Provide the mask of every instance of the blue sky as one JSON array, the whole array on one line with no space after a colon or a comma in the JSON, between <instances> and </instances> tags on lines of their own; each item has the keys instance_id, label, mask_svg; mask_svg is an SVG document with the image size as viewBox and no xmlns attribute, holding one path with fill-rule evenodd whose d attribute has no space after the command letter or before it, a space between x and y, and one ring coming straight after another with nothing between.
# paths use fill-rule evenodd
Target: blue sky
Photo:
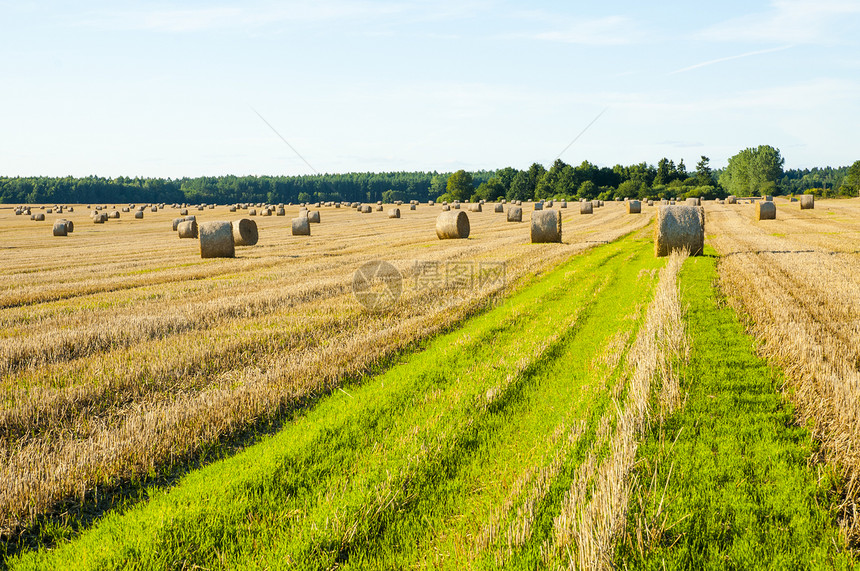
<instances>
[{"instance_id":1,"label":"blue sky","mask_svg":"<svg viewBox=\"0 0 860 571\"><path fill-rule=\"evenodd\" d=\"M525 168L534 161L549 165L602 110L606 111L560 158L575 165L586 159L601 166L683 159L691 171L702 154L717 168L744 147L768 144L781 148L787 167L840 166L860 160L860 0L793 0L696 3L588 2L408 1L207 2L31 2L0 1L0 175L193 176L231 174L309 174L319 172ZM257 116L259 112L308 162L303 161Z\"/></svg>"}]
</instances>

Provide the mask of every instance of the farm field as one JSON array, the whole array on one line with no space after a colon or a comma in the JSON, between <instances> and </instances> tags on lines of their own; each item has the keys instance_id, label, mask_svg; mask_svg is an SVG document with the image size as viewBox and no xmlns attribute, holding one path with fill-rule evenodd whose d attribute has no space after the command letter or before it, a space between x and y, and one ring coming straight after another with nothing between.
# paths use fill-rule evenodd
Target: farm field
<instances>
[{"instance_id":1,"label":"farm field","mask_svg":"<svg viewBox=\"0 0 860 571\"><path fill-rule=\"evenodd\" d=\"M179 240L169 228L173 210L93 226L83 211L70 238L51 238L49 222L32 222L0 209L0 229L9 257L0 278L3 407L0 479L0 507L12 568L118 568L417 567L532 568L679 567L767 567L768 562L823 568L854 566L843 539L855 537L857 372L858 272L860 201L821 201L812 212L778 199L778 220L752 222L752 205L706 205L706 256L654 258L650 208L635 216L613 202L582 217L576 204L564 212L564 244L528 244L528 223L505 223L503 213L470 213L471 239L437 241L432 228L439 207L420 206L398 220L325 207L310 239L289 236L290 217L257 217L261 241L227 260L200 260L196 240ZM367 313L352 294L352 275L365 261L390 261L404 276L402 296L390 311ZM119 506L99 505L98 495L131 486L140 497ZM425 280L427 267L458 275L447 284ZM223 209L199 212L199 220L239 218Z\"/></svg>"}]
</instances>

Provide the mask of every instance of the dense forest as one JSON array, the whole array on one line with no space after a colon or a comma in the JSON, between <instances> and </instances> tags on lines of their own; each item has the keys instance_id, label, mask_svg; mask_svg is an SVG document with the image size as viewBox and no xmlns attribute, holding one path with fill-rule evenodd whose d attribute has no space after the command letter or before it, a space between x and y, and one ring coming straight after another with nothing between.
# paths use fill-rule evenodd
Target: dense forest
<instances>
[{"instance_id":1,"label":"dense forest","mask_svg":"<svg viewBox=\"0 0 860 571\"><path fill-rule=\"evenodd\" d=\"M226 176L171 179L154 178L52 177L0 177L0 203L15 204L161 202L172 203L225 203L248 202L288 203L324 201L391 202L397 200L496 200L500 198L530 200L551 198L590 199L691 197L716 198L728 195L781 194L811 193L820 196L857 196L860 189L860 160L849 167L783 170L783 160L776 148L765 146L743 150L730 159L726 169L712 171L708 157L702 156L693 171L688 171L684 162L662 158L654 165L642 163L627 166L599 167L587 161L575 166L558 159L548 169L536 162L524 171L509 167L493 171L355 173L296 176Z\"/></svg>"}]
</instances>

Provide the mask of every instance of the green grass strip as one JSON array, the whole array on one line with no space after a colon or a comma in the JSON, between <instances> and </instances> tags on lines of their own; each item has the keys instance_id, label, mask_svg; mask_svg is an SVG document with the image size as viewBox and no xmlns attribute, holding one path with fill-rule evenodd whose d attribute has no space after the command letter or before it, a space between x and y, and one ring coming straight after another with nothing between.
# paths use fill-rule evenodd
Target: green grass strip
<instances>
[{"instance_id":1,"label":"green grass strip","mask_svg":"<svg viewBox=\"0 0 860 571\"><path fill-rule=\"evenodd\" d=\"M833 475L822 467L809 468L806 461L815 451L808 431L794 423L793 410L780 392L781 375L755 354L754 340L746 334L733 310L720 304L715 284L717 259L712 249L706 249L706 256L688 259L680 275L682 302L688 309L688 332L691 339L690 362L683 375L681 389L688 394L686 405L661 427L656 427L639 450L641 461L638 476L641 483L655 482L638 503L633 497L626 536L618 547L616 564L621 569L849 569L855 564L850 554L844 552L832 509ZM652 534L637 535L637 521L648 521Z\"/></svg>"},{"instance_id":2,"label":"green grass strip","mask_svg":"<svg viewBox=\"0 0 860 571\"><path fill-rule=\"evenodd\" d=\"M578 255L512 297L502 306L470 320L458 331L435 338L426 348L385 373L325 399L279 433L237 455L188 475L173 489L153 493L149 501L122 514L109 514L89 532L55 550L25 554L9 562L11 568L107 569L112 568L267 568L293 565L304 568L327 568L344 563L355 546L373 541L402 512L409 511L419 493L456 470L471 450L477 427L485 426L489 415L515 401L522 386L578 327L579 313L592 302L629 257L632 245L643 251L648 245L629 237Z\"/></svg>"}]
</instances>

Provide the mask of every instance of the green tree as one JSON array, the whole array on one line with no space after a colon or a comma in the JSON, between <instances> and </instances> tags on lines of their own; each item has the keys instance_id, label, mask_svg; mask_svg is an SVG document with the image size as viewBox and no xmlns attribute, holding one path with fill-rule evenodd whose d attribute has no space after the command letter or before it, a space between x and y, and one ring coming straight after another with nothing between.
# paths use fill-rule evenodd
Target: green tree
<instances>
[{"instance_id":1,"label":"green tree","mask_svg":"<svg viewBox=\"0 0 860 571\"><path fill-rule=\"evenodd\" d=\"M759 147L745 149L729 159L727 167L720 176L719 181L728 193L743 196L774 193L778 188L778 184L783 174L784 159L782 158L778 149L767 145L763 145Z\"/></svg>"},{"instance_id":2,"label":"green tree","mask_svg":"<svg viewBox=\"0 0 860 571\"><path fill-rule=\"evenodd\" d=\"M710 159L706 156L702 156L696 167L696 180L699 186L709 186L714 184L712 171L709 165Z\"/></svg>"},{"instance_id":3,"label":"green tree","mask_svg":"<svg viewBox=\"0 0 860 571\"><path fill-rule=\"evenodd\" d=\"M471 198L474 191L473 179L471 174L462 169L449 176L446 187L447 193L453 200L459 200L463 201Z\"/></svg>"},{"instance_id":4,"label":"green tree","mask_svg":"<svg viewBox=\"0 0 860 571\"><path fill-rule=\"evenodd\" d=\"M529 191L529 173L526 171L519 171L513 178L509 189L506 195L507 200L511 201L518 200L529 200L533 198L533 196Z\"/></svg>"},{"instance_id":5,"label":"green tree","mask_svg":"<svg viewBox=\"0 0 860 571\"><path fill-rule=\"evenodd\" d=\"M854 162L843 179L842 185L840 188L840 192L847 195L854 196L860 195L860 160Z\"/></svg>"},{"instance_id":6,"label":"green tree","mask_svg":"<svg viewBox=\"0 0 860 571\"><path fill-rule=\"evenodd\" d=\"M598 189L594 182L590 180L585 180L579 187L576 194L576 199L583 199L590 200L596 198L598 193Z\"/></svg>"}]
</instances>

